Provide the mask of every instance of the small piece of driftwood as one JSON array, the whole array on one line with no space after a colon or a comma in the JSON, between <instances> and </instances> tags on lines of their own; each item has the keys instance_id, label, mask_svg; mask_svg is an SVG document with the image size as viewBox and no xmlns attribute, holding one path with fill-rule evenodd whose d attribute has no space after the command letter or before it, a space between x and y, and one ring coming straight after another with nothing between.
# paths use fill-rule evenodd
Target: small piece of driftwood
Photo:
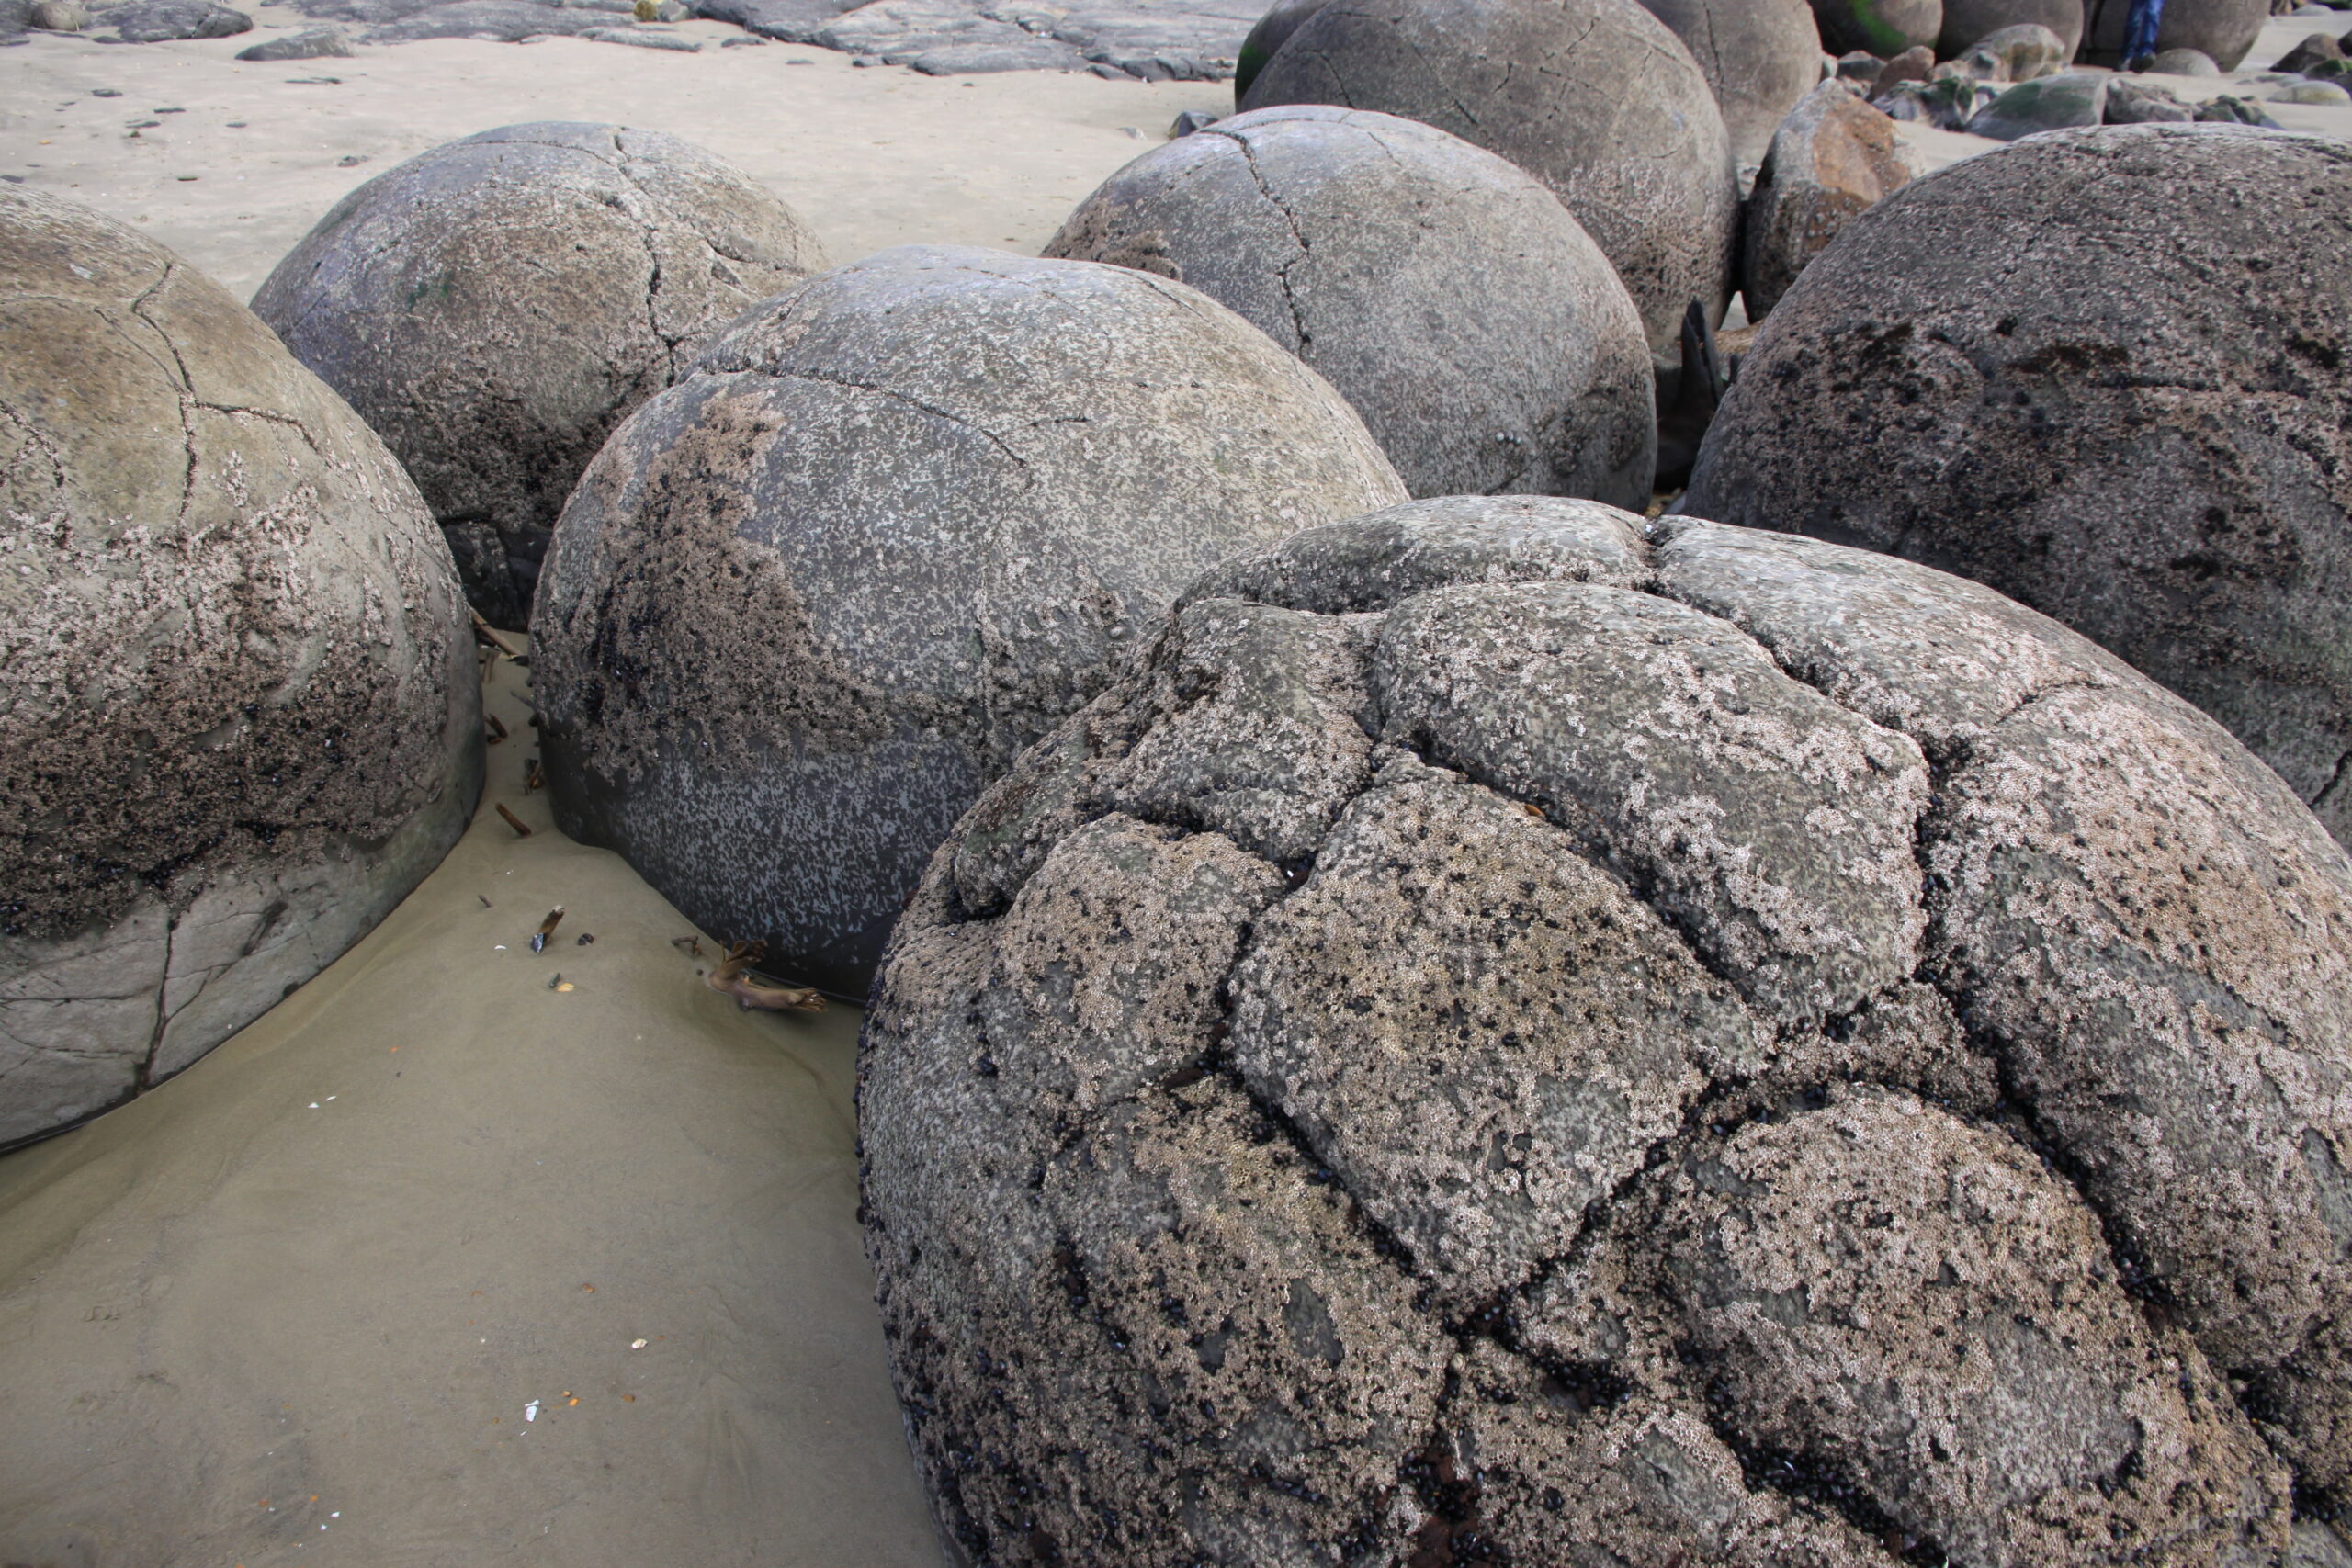
<instances>
[{"instance_id":1,"label":"small piece of driftwood","mask_svg":"<svg viewBox=\"0 0 2352 1568\"><path fill-rule=\"evenodd\" d=\"M505 634L492 626L479 613L469 608L469 614L477 637L511 660L522 660L526 649Z\"/></svg>"},{"instance_id":2,"label":"small piece of driftwood","mask_svg":"<svg viewBox=\"0 0 2352 1568\"><path fill-rule=\"evenodd\" d=\"M725 958L706 976L707 986L735 998L740 1008L747 1010L822 1011L825 1006L823 997L812 987L785 987L763 983L751 975L750 966L764 950L762 942L741 942L729 945Z\"/></svg>"},{"instance_id":3,"label":"small piece of driftwood","mask_svg":"<svg viewBox=\"0 0 2352 1568\"><path fill-rule=\"evenodd\" d=\"M499 803L494 807L497 812L519 837L531 837L532 829L523 822L503 803Z\"/></svg>"}]
</instances>

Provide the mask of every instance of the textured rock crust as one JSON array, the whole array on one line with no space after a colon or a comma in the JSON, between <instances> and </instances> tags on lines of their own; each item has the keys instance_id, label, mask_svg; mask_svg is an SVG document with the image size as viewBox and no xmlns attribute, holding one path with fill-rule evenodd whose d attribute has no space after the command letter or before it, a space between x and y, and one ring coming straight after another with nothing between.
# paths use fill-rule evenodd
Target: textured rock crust
<instances>
[{"instance_id":1,"label":"textured rock crust","mask_svg":"<svg viewBox=\"0 0 2352 1568\"><path fill-rule=\"evenodd\" d=\"M181 1069L339 954L429 870L462 829L480 785L481 741L472 644L449 559L414 490L383 446L247 311L164 250L110 220L12 186L0 196L0 1146L40 1134L100 1110Z\"/></svg>"},{"instance_id":2,"label":"textured rock crust","mask_svg":"<svg viewBox=\"0 0 2352 1568\"><path fill-rule=\"evenodd\" d=\"M1810 0L1825 50L1838 56L1860 51L1886 60L1913 48L1935 43L1942 26L1943 0Z\"/></svg>"},{"instance_id":3,"label":"textured rock crust","mask_svg":"<svg viewBox=\"0 0 2352 1568\"><path fill-rule=\"evenodd\" d=\"M1234 89L1237 104L1243 98L1258 73L1304 21L1325 5L1329 0L1277 0L1251 28L1238 53L1234 76Z\"/></svg>"},{"instance_id":4,"label":"textured rock crust","mask_svg":"<svg viewBox=\"0 0 2352 1568\"><path fill-rule=\"evenodd\" d=\"M1892 118L1859 98L1845 84L1833 80L1821 83L1784 120L1773 139L1748 201L1743 232L1742 293L1751 321L1763 320L1798 276L1849 220L1905 184L1918 172L1913 152L1897 134Z\"/></svg>"},{"instance_id":5,"label":"textured rock crust","mask_svg":"<svg viewBox=\"0 0 2352 1568\"><path fill-rule=\"evenodd\" d=\"M2007 28L2035 24L2047 28L2060 40L2063 51L2059 66L2071 61L2082 39L2085 24L2084 0L1943 0L1941 28L1935 44L1936 53L1942 59L1957 58L1976 43Z\"/></svg>"},{"instance_id":6,"label":"textured rock crust","mask_svg":"<svg viewBox=\"0 0 2352 1568\"><path fill-rule=\"evenodd\" d=\"M1737 161L1750 164L1760 162L1780 121L1821 79L1822 39L1811 6L1804 0L1642 0L1642 5L1667 24L1692 53L1717 101Z\"/></svg>"},{"instance_id":7,"label":"textured rock crust","mask_svg":"<svg viewBox=\"0 0 2352 1568\"><path fill-rule=\"evenodd\" d=\"M1633 0L1333 0L1303 22L1264 67L1240 102L1244 109L1307 102L1380 111L1431 124L1519 164L1552 188L1611 261L1639 307L1653 354L1673 354L1685 310L1696 299L1719 321L1732 288L1738 194L1728 135L1699 64L1668 28Z\"/></svg>"},{"instance_id":8,"label":"textured rock crust","mask_svg":"<svg viewBox=\"0 0 2352 1568\"><path fill-rule=\"evenodd\" d=\"M2281 1560L2296 1482L2324 1501L2352 1475L2352 1393L2342 1339L2352 1129L2352 863L2267 771L2202 716L2060 626L1959 578L1810 540L1673 519L1646 539L1638 518L1584 502L1511 497L1419 502L1304 535L1196 583L1145 656L987 794L934 858L878 976L860 1060L865 1214L897 1382L944 1530L976 1563L2258 1564Z\"/></svg>"},{"instance_id":9,"label":"textured rock crust","mask_svg":"<svg viewBox=\"0 0 2352 1568\"><path fill-rule=\"evenodd\" d=\"M342 394L402 460L447 534L475 608L500 626L524 624L548 530L587 461L631 409L675 379L710 334L741 310L826 265L821 248L790 209L731 167L676 137L612 126L551 122L495 129L433 150L361 186L333 209L263 283L254 307L305 364ZM601 12L562 13L608 22Z\"/></svg>"},{"instance_id":10,"label":"textured rock crust","mask_svg":"<svg viewBox=\"0 0 2352 1568\"><path fill-rule=\"evenodd\" d=\"M2222 72L2235 71L2256 42L2271 11L2267 0L2167 0L2159 26L2157 51L2195 50L2210 57ZM2131 0L2085 0L2086 19L2079 58L2086 64L2112 67L2120 65Z\"/></svg>"},{"instance_id":11,"label":"textured rock crust","mask_svg":"<svg viewBox=\"0 0 2352 1568\"><path fill-rule=\"evenodd\" d=\"M1704 442L1686 505L1693 513L1891 551L1984 581L2087 635L2214 716L2282 775L2341 840L2352 834L2352 387L2344 303L2352 297L2352 155L2339 141L2248 129L2143 125L2044 136L1938 172L1857 220L1774 310ZM2273 193L2263 200L2211 199L2221 187Z\"/></svg>"},{"instance_id":12,"label":"textured rock crust","mask_svg":"<svg viewBox=\"0 0 2352 1568\"><path fill-rule=\"evenodd\" d=\"M1641 316L1607 259L1549 189L1517 167L1448 133L1388 115L1299 105L1247 112L1146 154L1114 175L1077 209L1045 254L1137 268L1190 284L1237 311L1329 380L1363 417L1413 495L1555 492L1640 508L1649 497L1657 439L1654 382Z\"/></svg>"},{"instance_id":13,"label":"textured rock crust","mask_svg":"<svg viewBox=\"0 0 2352 1568\"><path fill-rule=\"evenodd\" d=\"M894 250L809 280L729 327L684 378L627 422L585 475L556 533L533 624L547 766L558 820L572 836L615 848L706 930L769 942L771 968L860 998L893 919L952 823L1024 747L1092 696L1182 585L1219 558L1405 496L1362 422L1331 388L1241 319L1188 287L1127 269L958 248Z\"/></svg>"}]
</instances>

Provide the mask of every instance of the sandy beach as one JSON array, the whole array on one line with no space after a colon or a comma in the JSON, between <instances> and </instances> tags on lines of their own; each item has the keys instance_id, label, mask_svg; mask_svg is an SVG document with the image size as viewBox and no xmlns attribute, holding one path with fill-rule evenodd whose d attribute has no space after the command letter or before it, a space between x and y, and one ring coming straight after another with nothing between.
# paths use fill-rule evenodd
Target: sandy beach
<instances>
[{"instance_id":1,"label":"sandy beach","mask_svg":"<svg viewBox=\"0 0 2352 1568\"><path fill-rule=\"evenodd\" d=\"M469 1563L621 1568L693 1562L761 1568L893 1568L941 1561L890 1389L857 1219L854 1008L809 1018L744 1012L701 984L686 922L614 855L563 840L522 779L531 735L520 669L498 663L488 705L505 724L479 818L454 852L379 929L309 985L179 1078L85 1126L0 1160L0 1563L61 1568ZM953 242L1035 254L1098 181L1161 139L1180 110L1228 111L1229 84L1117 82L1058 72L934 78L790 44L719 48L741 29L710 21L677 24L698 55L560 38L524 45L450 40L363 48L356 58L239 64L236 51L303 22L266 5L253 35L138 47L43 33L0 51L0 176L65 195L134 225L246 299L284 253L346 190L426 148L491 127L542 118L611 121L677 133L728 159L796 207L841 264L897 243ZM2267 28L2249 67L2344 23L2282 17ZM2271 107L2288 128L2352 135L2352 107ZM1996 144L1906 127L1935 164ZM2233 80L2165 79L2187 98L2248 89ZM528 952L529 933L556 905L567 911L546 953Z\"/></svg>"}]
</instances>

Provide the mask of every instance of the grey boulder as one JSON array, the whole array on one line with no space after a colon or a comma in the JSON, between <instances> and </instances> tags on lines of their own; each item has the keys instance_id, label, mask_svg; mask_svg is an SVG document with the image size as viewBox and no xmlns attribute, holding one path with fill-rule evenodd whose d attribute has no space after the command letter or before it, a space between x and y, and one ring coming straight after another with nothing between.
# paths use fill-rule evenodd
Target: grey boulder
<instances>
[{"instance_id":1,"label":"grey boulder","mask_svg":"<svg viewBox=\"0 0 2352 1568\"><path fill-rule=\"evenodd\" d=\"M1935 44L1938 56L1951 60L2004 30L2021 26L2038 26L2049 30L2057 39L2062 51L2051 68L2059 69L2071 61L2083 37L2085 19L2083 0L1943 0L1941 27Z\"/></svg>"},{"instance_id":2,"label":"grey boulder","mask_svg":"<svg viewBox=\"0 0 2352 1568\"><path fill-rule=\"evenodd\" d=\"M2256 43L2269 13L2268 0L2166 0L2155 42L2158 54L2176 50L2195 50L2211 58L2222 73L2235 70ZM2086 19L2079 60L2086 64L2108 67L2120 66L2131 0L2086 0Z\"/></svg>"},{"instance_id":3,"label":"grey boulder","mask_svg":"<svg viewBox=\"0 0 2352 1568\"><path fill-rule=\"evenodd\" d=\"M1759 163L1779 122L1820 79L1821 38L1807 0L1641 0L1645 6L1670 28L1690 51L1702 70L1722 112L1736 159L1743 164Z\"/></svg>"},{"instance_id":4,"label":"grey boulder","mask_svg":"<svg viewBox=\"0 0 2352 1568\"><path fill-rule=\"evenodd\" d=\"M1928 123L1947 130L1965 130L1994 96L1974 77L1961 71L1950 71L1926 81L1899 83L1885 96L1872 99L1873 106L1895 120Z\"/></svg>"},{"instance_id":5,"label":"grey boulder","mask_svg":"<svg viewBox=\"0 0 2352 1568\"><path fill-rule=\"evenodd\" d=\"M326 28L287 34L251 46L238 52L235 58L241 61L256 62L350 57L355 51L346 35L339 28Z\"/></svg>"},{"instance_id":6,"label":"grey boulder","mask_svg":"<svg viewBox=\"0 0 2352 1568\"><path fill-rule=\"evenodd\" d=\"M472 639L449 558L414 489L379 441L245 309L166 251L107 218L43 194L0 185L0 502L10 568L0 575L0 1147L59 1130L175 1075L340 955L434 866L464 829L481 785L482 740Z\"/></svg>"},{"instance_id":7,"label":"grey boulder","mask_svg":"<svg viewBox=\"0 0 2352 1568\"><path fill-rule=\"evenodd\" d=\"M2059 73L2071 58L2074 46L2040 23L2026 23L2000 29L1983 38L1958 54L1956 64L1981 80L2004 84L2024 82Z\"/></svg>"},{"instance_id":8,"label":"grey boulder","mask_svg":"<svg viewBox=\"0 0 2352 1568\"><path fill-rule=\"evenodd\" d=\"M1276 0L1246 36L1237 57L1233 85L1237 104L1241 102L1260 71L1304 21L1327 4L1329 0Z\"/></svg>"},{"instance_id":9,"label":"grey boulder","mask_svg":"<svg viewBox=\"0 0 2352 1568\"><path fill-rule=\"evenodd\" d=\"M1112 688L1030 751L942 846L891 942L860 1048L863 1213L897 1388L943 1529L972 1564L1287 1562L1770 1565L2276 1563L2292 1540L2295 1484L2334 1473L2348 1398L2339 1150L2352 1151L2352 863L2266 769L2204 717L2076 636L1972 582L1825 543L1544 498L1452 498L1319 528L1207 574Z\"/></svg>"},{"instance_id":10,"label":"grey boulder","mask_svg":"<svg viewBox=\"0 0 2352 1568\"><path fill-rule=\"evenodd\" d=\"M2148 69L2153 73L2164 73L2197 77L2217 76L2222 73L2222 69L2212 58L2198 49L2177 48L2161 51L2153 56Z\"/></svg>"},{"instance_id":11,"label":"grey boulder","mask_svg":"<svg viewBox=\"0 0 2352 1568\"><path fill-rule=\"evenodd\" d=\"M674 136L613 126L548 122L495 129L430 151L351 191L278 265L254 295L254 308L304 362L346 399L401 458L447 536L475 609L497 626L524 625L547 536L580 472L624 416L679 375L707 338L735 314L824 265L822 248L789 208L732 167ZM583 9L549 11L598 26L611 17Z\"/></svg>"},{"instance_id":12,"label":"grey boulder","mask_svg":"<svg viewBox=\"0 0 2352 1568\"><path fill-rule=\"evenodd\" d=\"M1315 105L1245 112L1137 158L1084 201L1045 251L1048 255L1130 266L1190 284L1235 310L1331 382L1363 417L1413 495L1525 492L1582 495L1638 508L1647 502L1656 452L1654 383L1640 313L1602 253L1551 192L1521 168L1440 130L1391 116Z\"/></svg>"},{"instance_id":13,"label":"grey boulder","mask_svg":"<svg viewBox=\"0 0 2352 1568\"><path fill-rule=\"evenodd\" d=\"M582 478L555 533L532 624L544 753L557 821L573 837L615 849L705 930L767 943L770 968L861 998L890 924L952 823L1023 749L1093 695L1186 581L1224 557L1404 497L1394 470L1340 394L1247 321L1185 285L1125 268L955 248L903 248L817 276L742 316L614 434Z\"/></svg>"},{"instance_id":14,"label":"grey boulder","mask_svg":"<svg viewBox=\"0 0 2352 1568\"><path fill-rule=\"evenodd\" d=\"M253 25L250 16L208 0L134 0L102 13L102 24L114 29L121 42L141 43L227 37L249 31Z\"/></svg>"},{"instance_id":15,"label":"grey boulder","mask_svg":"<svg viewBox=\"0 0 2352 1568\"><path fill-rule=\"evenodd\" d=\"M1766 324L1706 439L1686 502L1693 512L1891 551L1984 581L2079 630L2215 716L2268 764L2340 839L2352 839L2352 601L2335 586L2352 571L2352 361L2338 352L2352 263L2335 216L2352 201L2352 150L2326 138L2215 126L2145 125L2072 131L2018 143L1938 171L1848 226L1836 248L1808 269ZM2295 190L2298 202L2215 203L2216 190Z\"/></svg>"},{"instance_id":16,"label":"grey boulder","mask_svg":"<svg viewBox=\"0 0 2352 1568\"><path fill-rule=\"evenodd\" d=\"M1883 60L1917 46L1933 46L1940 33L1943 15L1943 0L1810 0L1824 47L1838 54L1864 50Z\"/></svg>"},{"instance_id":17,"label":"grey boulder","mask_svg":"<svg viewBox=\"0 0 2352 1568\"><path fill-rule=\"evenodd\" d=\"M1843 84L1832 81L1821 84L1790 114L1774 137L1747 206L1740 287L1750 321L1762 321L1806 265L1826 247L1847 222L1905 184L1920 171L1888 115L1857 98Z\"/></svg>"},{"instance_id":18,"label":"grey boulder","mask_svg":"<svg viewBox=\"0 0 2352 1568\"><path fill-rule=\"evenodd\" d=\"M1434 125L1520 165L1552 188L1610 259L1640 308L1653 355L1672 352L1685 310L1694 300L1719 321L1731 293L1738 196L1736 168L1721 112L1698 64L1670 29L1632 0L1332 0L1305 20L1261 72L1240 102L1244 109L1303 103L1375 110Z\"/></svg>"},{"instance_id":19,"label":"grey boulder","mask_svg":"<svg viewBox=\"0 0 2352 1568\"><path fill-rule=\"evenodd\" d=\"M2046 76L2008 87L1970 119L1965 129L1973 134L2007 142L2045 131L2099 126L2105 122L2109 77L2087 72Z\"/></svg>"},{"instance_id":20,"label":"grey boulder","mask_svg":"<svg viewBox=\"0 0 2352 1568\"><path fill-rule=\"evenodd\" d=\"M2125 76L2119 76L2109 82L2106 102L2106 123L2114 124L2187 123L2196 119L2195 110L2162 85Z\"/></svg>"}]
</instances>

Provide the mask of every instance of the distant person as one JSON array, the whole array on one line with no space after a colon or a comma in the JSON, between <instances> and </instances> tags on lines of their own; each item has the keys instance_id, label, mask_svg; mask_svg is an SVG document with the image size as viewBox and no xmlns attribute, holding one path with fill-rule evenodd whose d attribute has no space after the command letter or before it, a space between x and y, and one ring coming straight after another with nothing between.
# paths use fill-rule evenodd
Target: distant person
<instances>
[{"instance_id":1,"label":"distant person","mask_svg":"<svg viewBox=\"0 0 2352 1568\"><path fill-rule=\"evenodd\" d=\"M2156 52L2157 39L2165 0L2132 0L2127 20L2123 62L2127 70L2145 71Z\"/></svg>"}]
</instances>

